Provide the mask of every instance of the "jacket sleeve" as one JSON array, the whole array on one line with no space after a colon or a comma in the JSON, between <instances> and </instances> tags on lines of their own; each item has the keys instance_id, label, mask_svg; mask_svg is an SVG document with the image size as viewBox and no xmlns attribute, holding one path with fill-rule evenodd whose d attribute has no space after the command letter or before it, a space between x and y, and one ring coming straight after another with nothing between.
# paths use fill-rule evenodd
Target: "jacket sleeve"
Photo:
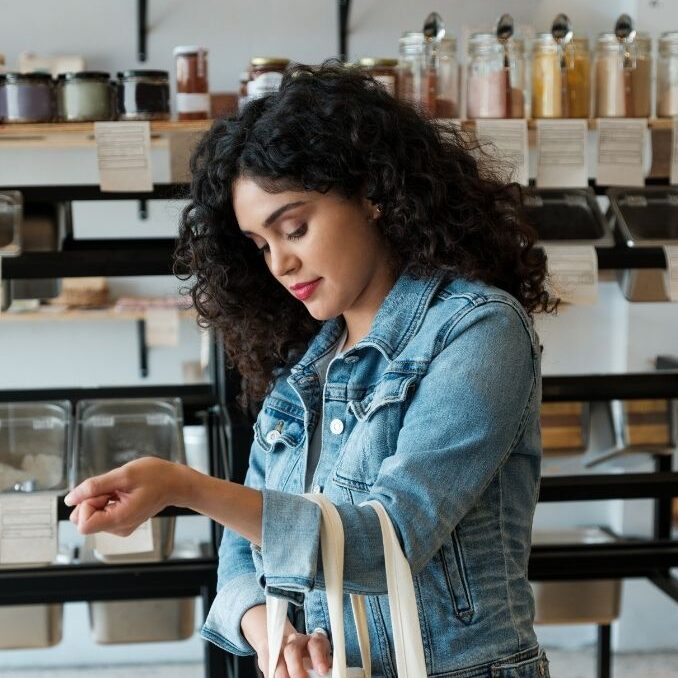
<instances>
[{"instance_id":1,"label":"jacket sleeve","mask_svg":"<svg viewBox=\"0 0 678 678\"><path fill-rule=\"evenodd\" d=\"M229 529L224 529L223 535L219 550L219 559L217 585L217 594L201 632L202 637L237 655L251 655L255 652L243 635L241 629L241 621L244 614L252 607L265 603L265 594L259 583L253 556L253 548L249 541ZM244 484L256 489L262 489L264 485L264 461L255 450L254 444L251 449L248 472Z\"/></svg>"},{"instance_id":2,"label":"jacket sleeve","mask_svg":"<svg viewBox=\"0 0 678 678\"><path fill-rule=\"evenodd\" d=\"M492 299L470 308L463 317L451 320L442 337L442 350L435 356L419 384L404 417L395 452L384 460L367 499L376 499L386 508L414 574L424 567L479 498L521 438L534 398L538 396L538 371L531 329L526 318L508 302ZM260 580L269 592L299 604L305 592L323 585L319 549L319 507L302 497L264 489L263 530L263 570ZM386 591L381 533L376 515L371 508L346 503L337 506L343 521L347 546L345 560L345 589L351 593L380 594ZM289 535L294 535L294 549L289 549Z\"/></svg>"}]
</instances>

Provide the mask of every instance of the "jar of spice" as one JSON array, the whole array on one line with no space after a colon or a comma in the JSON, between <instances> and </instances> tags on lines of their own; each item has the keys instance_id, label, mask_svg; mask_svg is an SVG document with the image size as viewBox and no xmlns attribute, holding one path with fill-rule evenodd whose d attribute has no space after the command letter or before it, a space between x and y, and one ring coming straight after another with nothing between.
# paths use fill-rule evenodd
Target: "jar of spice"
<instances>
[{"instance_id":1,"label":"jar of spice","mask_svg":"<svg viewBox=\"0 0 678 678\"><path fill-rule=\"evenodd\" d=\"M210 110L210 101L208 83L207 58L207 50L201 47L193 46L179 46L174 49L174 54L176 70L176 111L178 120L189 120L208 119Z\"/></svg>"},{"instance_id":2,"label":"jar of spice","mask_svg":"<svg viewBox=\"0 0 678 678\"><path fill-rule=\"evenodd\" d=\"M118 99L118 112L120 120L167 120L170 116L170 104L169 73L165 71L151 70L129 70L118 74L118 83L117 87Z\"/></svg>"},{"instance_id":3,"label":"jar of spice","mask_svg":"<svg viewBox=\"0 0 678 678\"><path fill-rule=\"evenodd\" d=\"M613 33L603 33L598 36L595 57L595 117L649 117L651 113L651 40L647 34L637 34L634 41L623 47Z\"/></svg>"},{"instance_id":4,"label":"jar of spice","mask_svg":"<svg viewBox=\"0 0 678 678\"><path fill-rule=\"evenodd\" d=\"M561 96L562 84L561 54L557 43L551 33L539 33L534 40L532 50L532 107L531 114L533 118L558 118L563 117L563 110Z\"/></svg>"},{"instance_id":5,"label":"jar of spice","mask_svg":"<svg viewBox=\"0 0 678 678\"><path fill-rule=\"evenodd\" d=\"M567 70L567 116L571 118L588 118L590 113L590 93L591 89L590 74L590 55L588 38L574 37L565 49L565 55Z\"/></svg>"},{"instance_id":6,"label":"jar of spice","mask_svg":"<svg viewBox=\"0 0 678 678\"><path fill-rule=\"evenodd\" d=\"M57 79L56 88L57 108L59 120L69 122L102 121L114 119L114 104L110 82L110 76L107 72L85 71L60 74Z\"/></svg>"},{"instance_id":7,"label":"jar of spice","mask_svg":"<svg viewBox=\"0 0 678 678\"><path fill-rule=\"evenodd\" d=\"M43 73L24 73L8 72L0 75L0 121L7 123L32 123L49 122L53 120L55 116L54 89L51 75Z\"/></svg>"},{"instance_id":8,"label":"jar of spice","mask_svg":"<svg viewBox=\"0 0 678 678\"><path fill-rule=\"evenodd\" d=\"M467 115L468 119L485 118L507 118L507 94L508 78L504 68L504 50L493 33L475 33L470 36L468 47L467 72Z\"/></svg>"},{"instance_id":9,"label":"jar of spice","mask_svg":"<svg viewBox=\"0 0 678 678\"><path fill-rule=\"evenodd\" d=\"M361 69L377 81L381 83L392 96L396 96L397 88L397 80L398 74L397 69L398 63L398 59L382 58L376 58L366 57L359 60L358 65Z\"/></svg>"},{"instance_id":10,"label":"jar of spice","mask_svg":"<svg viewBox=\"0 0 678 678\"><path fill-rule=\"evenodd\" d=\"M285 71L290 62L288 58L268 57L255 57L251 59L249 71L249 80L247 84L247 100L255 99L278 91L280 87L283 77Z\"/></svg>"},{"instance_id":11,"label":"jar of spice","mask_svg":"<svg viewBox=\"0 0 678 678\"><path fill-rule=\"evenodd\" d=\"M672 117L678 115L678 32L664 32L659 39L659 57L657 67L657 117Z\"/></svg>"},{"instance_id":12,"label":"jar of spice","mask_svg":"<svg viewBox=\"0 0 678 678\"><path fill-rule=\"evenodd\" d=\"M513 37L508 42L509 70L509 83L511 90L510 105L510 109L507 113L507 117L517 119L525 117L525 104L527 96L527 81L525 51L524 42L521 38Z\"/></svg>"}]
</instances>

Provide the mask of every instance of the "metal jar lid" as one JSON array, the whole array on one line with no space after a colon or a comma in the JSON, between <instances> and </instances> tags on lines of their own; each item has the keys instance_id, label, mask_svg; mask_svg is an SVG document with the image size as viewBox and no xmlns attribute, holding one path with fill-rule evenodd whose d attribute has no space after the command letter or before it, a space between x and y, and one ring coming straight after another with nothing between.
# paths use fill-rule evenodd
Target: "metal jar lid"
<instances>
[{"instance_id":1,"label":"metal jar lid","mask_svg":"<svg viewBox=\"0 0 678 678\"><path fill-rule=\"evenodd\" d=\"M108 82L110 78L110 74L106 72L96 71L81 71L79 72L68 72L59 74L57 79L61 82L66 81L74 81L78 80Z\"/></svg>"},{"instance_id":2,"label":"metal jar lid","mask_svg":"<svg viewBox=\"0 0 678 678\"><path fill-rule=\"evenodd\" d=\"M131 79L163 80L169 82L169 72L161 70L143 70L128 70L118 73L118 78L122 80Z\"/></svg>"},{"instance_id":3,"label":"metal jar lid","mask_svg":"<svg viewBox=\"0 0 678 678\"><path fill-rule=\"evenodd\" d=\"M0 74L0 84L51 84L53 80L51 75L47 73L29 73L10 72L6 73Z\"/></svg>"},{"instance_id":4,"label":"metal jar lid","mask_svg":"<svg viewBox=\"0 0 678 678\"><path fill-rule=\"evenodd\" d=\"M253 57L250 61L251 66L258 68L265 67L286 67L290 63L290 59L281 57Z\"/></svg>"},{"instance_id":5,"label":"metal jar lid","mask_svg":"<svg viewBox=\"0 0 678 678\"><path fill-rule=\"evenodd\" d=\"M385 58L363 57L358 62L360 66L368 68L377 68L381 67L386 68L395 68L398 64L398 60L393 58Z\"/></svg>"}]
</instances>

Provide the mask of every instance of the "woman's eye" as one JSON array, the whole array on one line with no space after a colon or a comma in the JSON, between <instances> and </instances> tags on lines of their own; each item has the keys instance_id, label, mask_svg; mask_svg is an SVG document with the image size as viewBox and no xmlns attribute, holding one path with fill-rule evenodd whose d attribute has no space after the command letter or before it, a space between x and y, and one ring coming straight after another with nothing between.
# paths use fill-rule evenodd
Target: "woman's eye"
<instances>
[{"instance_id":1,"label":"woman's eye","mask_svg":"<svg viewBox=\"0 0 678 678\"><path fill-rule=\"evenodd\" d=\"M307 229L307 224L302 224L298 229L291 233L286 236L288 240L295 240L301 238L306 233Z\"/></svg>"}]
</instances>

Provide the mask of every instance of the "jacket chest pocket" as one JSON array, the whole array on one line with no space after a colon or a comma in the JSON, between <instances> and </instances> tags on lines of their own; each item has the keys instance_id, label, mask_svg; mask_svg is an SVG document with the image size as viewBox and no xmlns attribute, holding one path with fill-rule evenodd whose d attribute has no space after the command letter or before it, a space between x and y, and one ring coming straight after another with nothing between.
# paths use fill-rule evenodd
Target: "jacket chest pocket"
<instances>
[{"instance_id":1,"label":"jacket chest pocket","mask_svg":"<svg viewBox=\"0 0 678 678\"><path fill-rule=\"evenodd\" d=\"M304 413L302 408L295 404L278 398L269 397L261 411L254 426L254 434L255 444L259 446L265 455L265 484L267 488L282 490L286 488L293 471L297 467L304 448L305 433L304 424Z\"/></svg>"},{"instance_id":2,"label":"jacket chest pocket","mask_svg":"<svg viewBox=\"0 0 678 678\"><path fill-rule=\"evenodd\" d=\"M353 500L353 491L368 493L376 480L383 460L395 453L399 430L412 393L416 387L418 376L413 374L388 375L361 399L348 401L348 410L357 419L343 447L335 468L333 479L334 483L348 490L347 496Z\"/></svg>"}]
</instances>

